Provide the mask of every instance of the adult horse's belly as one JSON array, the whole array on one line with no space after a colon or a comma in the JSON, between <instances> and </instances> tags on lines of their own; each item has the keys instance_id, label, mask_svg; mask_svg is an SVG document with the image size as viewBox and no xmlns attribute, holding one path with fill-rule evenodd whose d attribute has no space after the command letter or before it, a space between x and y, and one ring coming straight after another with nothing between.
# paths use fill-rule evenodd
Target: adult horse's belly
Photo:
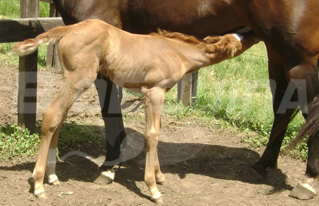
<instances>
[{"instance_id":1,"label":"adult horse's belly","mask_svg":"<svg viewBox=\"0 0 319 206\"><path fill-rule=\"evenodd\" d=\"M246 26L240 13L242 13L240 1L236 0L208 0L204 1L200 0L186 0L180 1L164 0L160 1L156 0L148 0L147 2L139 0L129 0L126 10L127 12L123 12L122 21L122 28L133 33L148 33L156 31L159 28L171 31L176 31L193 35L199 38L203 38L210 34L215 35L228 33L236 30L241 27Z\"/></svg>"}]
</instances>

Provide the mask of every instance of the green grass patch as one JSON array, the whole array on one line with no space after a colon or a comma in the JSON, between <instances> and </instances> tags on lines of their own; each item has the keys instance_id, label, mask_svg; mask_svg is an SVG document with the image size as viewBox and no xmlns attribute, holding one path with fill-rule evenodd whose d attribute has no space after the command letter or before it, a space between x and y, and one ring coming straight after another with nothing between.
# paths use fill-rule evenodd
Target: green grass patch
<instances>
[{"instance_id":1,"label":"green grass patch","mask_svg":"<svg viewBox=\"0 0 319 206\"><path fill-rule=\"evenodd\" d=\"M40 126L38 126L36 132L32 135L28 129L25 130L15 124L12 125L9 125L0 127L0 160L9 159L15 156L32 156L38 153L40 145ZM58 156L61 152L63 153L74 150L78 150L90 148L90 147L95 149L103 147L104 143L104 134L101 135L100 130L94 126L78 125L73 121L72 122L63 124L59 135L59 139L57 153Z\"/></svg>"},{"instance_id":2,"label":"green grass patch","mask_svg":"<svg viewBox=\"0 0 319 206\"><path fill-rule=\"evenodd\" d=\"M15 124L12 125L4 126L5 127L0 127L0 159L7 158L11 158L15 156L22 155L32 156L38 152L40 142L39 133L31 134L30 135L30 131L21 129L22 128L18 126Z\"/></svg>"},{"instance_id":3,"label":"green grass patch","mask_svg":"<svg viewBox=\"0 0 319 206\"><path fill-rule=\"evenodd\" d=\"M20 18L20 0L0 0L0 20L3 19L13 19ZM17 67L18 65L18 57L5 55L9 52L14 43L3 43L1 44L0 45L0 58L2 63L10 67ZM46 45L42 45L39 47L38 54L38 66L41 67L45 67L46 65L46 57L47 49ZM40 2L39 7L39 16L42 17L49 17L49 10L50 8L49 3L44 2Z\"/></svg>"},{"instance_id":4,"label":"green grass patch","mask_svg":"<svg viewBox=\"0 0 319 206\"><path fill-rule=\"evenodd\" d=\"M246 137L242 141L249 142L253 147L258 147L262 145L266 145L271 131L273 121L272 98L269 85L268 74L267 55L264 43L259 43L240 56L200 70L199 74L196 105L192 108L185 108L180 104L176 103L176 87L169 92L166 98L164 110L167 114L175 116L178 118L183 118L188 116L209 118L213 118L236 127L243 131L249 130L257 133L257 138ZM283 145L284 148L296 135L304 121L302 115L298 114L296 118L289 124ZM297 150L301 151L301 156L306 157L306 153L307 149L305 143L298 146Z\"/></svg>"},{"instance_id":5,"label":"green grass patch","mask_svg":"<svg viewBox=\"0 0 319 206\"><path fill-rule=\"evenodd\" d=\"M71 123L64 123L60 131L59 138L59 150L78 150L84 144L93 144L102 145L101 138L101 134L98 134L96 128L93 127L95 126L78 125L73 121L69 122ZM104 138L104 134L102 138L103 140Z\"/></svg>"},{"instance_id":6,"label":"green grass patch","mask_svg":"<svg viewBox=\"0 0 319 206\"><path fill-rule=\"evenodd\" d=\"M0 17L3 19L11 19L20 18L20 0L0 0ZM39 17L48 17L49 15L49 11L50 7L49 3L43 2L40 1L39 6Z\"/></svg>"}]
</instances>

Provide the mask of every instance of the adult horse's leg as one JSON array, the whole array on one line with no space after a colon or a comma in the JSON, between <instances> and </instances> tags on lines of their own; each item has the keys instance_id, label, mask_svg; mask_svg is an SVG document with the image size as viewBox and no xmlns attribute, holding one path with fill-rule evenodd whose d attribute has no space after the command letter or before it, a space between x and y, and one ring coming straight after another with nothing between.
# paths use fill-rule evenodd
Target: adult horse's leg
<instances>
[{"instance_id":1,"label":"adult horse's leg","mask_svg":"<svg viewBox=\"0 0 319 206\"><path fill-rule=\"evenodd\" d=\"M94 183L101 184L106 184L110 183L114 180L115 174L113 169L114 165L120 163L120 146L123 140L126 136L122 118L121 110L121 106L120 102L122 98L122 89L108 79L101 75L95 82L99 97L100 105L102 109L102 115L105 125L106 149L106 157L105 161L98 171L93 175L92 180Z\"/></svg>"},{"instance_id":2,"label":"adult horse's leg","mask_svg":"<svg viewBox=\"0 0 319 206\"><path fill-rule=\"evenodd\" d=\"M307 143L308 147L308 157L306 173L303 179L299 181L296 187L291 191L290 196L295 197L301 199L310 199L314 197L316 193L314 186L319 177L319 131L315 131L309 138ZM313 124L317 124L319 116L318 105L319 102L318 97L319 84L318 75L317 62L316 58L310 58L301 65L291 70L290 73L294 72L298 74L300 73L300 66L302 66L302 69L308 72L302 75L300 79L305 79L307 86L307 94L309 113L307 120L306 118L307 123L309 121Z\"/></svg>"},{"instance_id":3,"label":"adult horse's leg","mask_svg":"<svg viewBox=\"0 0 319 206\"><path fill-rule=\"evenodd\" d=\"M317 58L312 56L311 57L303 56L297 52L295 56L301 59L294 59L288 58L284 55L281 55L281 60L283 61L284 65L279 64L279 59L276 60L274 53L271 53L268 46L268 52L270 61L269 70L269 75L271 79L274 79L276 84L271 84L274 99L273 106L274 104L275 119L268 145L259 161L252 166L252 170L248 174L256 176L255 180L264 176L266 168L276 166L279 152L285 130L286 131L289 122L293 116L296 104L289 104L295 100L299 105L304 117L308 116L308 106L310 107L313 103L314 99L318 102L318 96L319 85L317 65ZM306 175L304 179L299 182L296 188L292 192L290 195L301 199L311 199L316 193L313 187L315 180L319 175L319 133L317 132L309 139L308 144L309 150ZM309 110L309 112L319 113L318 112ZM310 113L309 116L315 116ZM318 116L316 116L316 121L318 120ZM285 85L281 83L285 81Z\"/></svg>"},{"instance_id":4,"label":"adult horse's leg","mask_svg":"<svg viewBox=\"0 0 319 206\"><path fill-rule=\"evenodd\" d=\"M266 174L266 169L269 167L277 167L277 161L281 145L290 120L295 110L290 108L283 112L277 111L281 105L284 95L287 90L288 85L287 78L285 72L284 67L281 62L278 55L267 46L268 52L268 59L269 77L271 90L273 98L273 104L274 120L268 144L262 156L252 167L247 173L244 178L249 181L259 181L265 178Z\"/></svg>"},{"instance_id":5,"label":"adult horse's leg","mask_svg":"<svg viewBox=\"0 0 319 206\"><path fill-rule=\"evenodd\" d=\"M315 184L318 180L319 176L319 135L318 131L308 142L308 157L306 173L302 180L300 180L296 187L293 189L289 195L296 198L301 199L309 199L313 198L316 194L316 192L314 188Z\"/></svg>"}]
</instances>

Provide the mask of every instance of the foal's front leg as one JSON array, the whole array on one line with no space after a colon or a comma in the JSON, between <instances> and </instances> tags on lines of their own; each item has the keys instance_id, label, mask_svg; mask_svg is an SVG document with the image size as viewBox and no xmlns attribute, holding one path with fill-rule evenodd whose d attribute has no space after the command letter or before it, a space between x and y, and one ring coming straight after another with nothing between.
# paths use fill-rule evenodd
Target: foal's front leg
<instances>
[{"instance_id":1,"label":"foal's front leg","mask_svg":"<svg viewBox=\"0 0 319 206\"><path fill-rule=\"evenodd\" d=\"M143 88L142 92L144 95L145 111L146 129L146 133L145 137L147 149L146 157L145 174L144 178L145 182L149 189L151 193L151 199L158 203L162 202L161 194L158 190L156 185L156 181L160 182L164 182L164 177L161 171L158 159L157 150L158 141L160 130L160 119L161 111L165 96L165 89L154 87L156 88L147 89Z\"/></svg>"}]
</instances>

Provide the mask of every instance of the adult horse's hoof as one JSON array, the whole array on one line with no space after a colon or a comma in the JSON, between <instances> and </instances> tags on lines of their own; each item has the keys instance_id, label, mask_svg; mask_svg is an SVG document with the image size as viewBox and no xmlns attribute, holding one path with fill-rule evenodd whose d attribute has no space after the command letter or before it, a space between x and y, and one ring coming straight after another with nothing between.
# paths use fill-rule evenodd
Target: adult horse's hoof
<instances>
[{"instance_id":1,"label":"adult horse's hoof","mask_svg":"<svg viewBox=\"0 0 319 206\"><path fill-rule=\"evenodd\" d=\"M115 173L113 169L112 170L102 171L98 171L92 176L91 181L96 184L105 185L109 184L113 182L115 177Z\"/></svg>"},{"instance_id":2,"label":"adult horse's hoof","mask_svg":"<svg viewBox=\"0 0 319 206\"><path fill-rule=\"evenodd\" d=\"M55 175L50 175L48 178L48 183L51 185L59 185L60 183L60 181L59 181L57 176L54 174Z\"/></svg>"},{"instance_id":3,"label":"adult horse's hoof","mask_svg":"<svg viewBox=\"0 0 319 206\"><path fill-rule=\"evenodd\" d=\"M304 200L312 199L316 194L316 192L313 187L315 182L315 179L311 177L306 176L301 180L300 180L296 187L290 192L289 196L299 199Z\"/></svg>"},{"instance_id":4,"label":"adult horse's hoof","mask_svg":"<svg viewBox=\"0 0 319 206\"><path fill-rule=\"evenodd\" d=\"M243 176L243 178L245 181L252 182L258 182L264 179L265 179L266 175L265 173L263 174L261 174L251 167L250 167Z\"/></svg>"}]
</instances>

